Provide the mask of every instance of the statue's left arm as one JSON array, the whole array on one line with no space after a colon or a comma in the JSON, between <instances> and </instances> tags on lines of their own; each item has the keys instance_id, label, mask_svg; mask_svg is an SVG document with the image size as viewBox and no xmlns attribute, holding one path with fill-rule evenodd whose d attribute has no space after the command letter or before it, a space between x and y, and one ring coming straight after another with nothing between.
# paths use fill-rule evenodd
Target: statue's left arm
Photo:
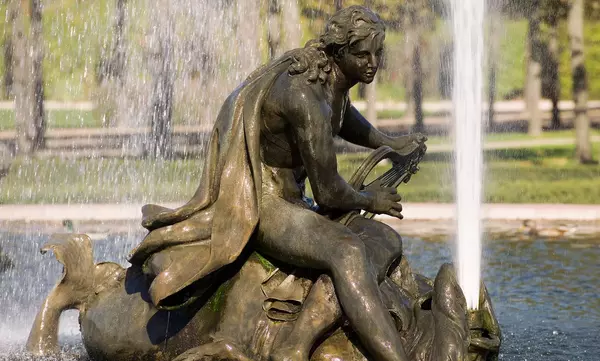
<instances>
[{"instance_id":1,"label":"statue's left arm","mask_svg":"<svg viewBox=\"0 0 600 361\"><path fill-rule=\"evenodd\" d=\"M368 120L364 118L358 110L348 102L344 117L342 126L339 135L344 139L354 144L374 149L384 145L405 154L409 154L420 146L424 146L424 142L428 139L423 134L417 133L395 137L388 136L374 127Z\"/></svg>"}]
</instances>

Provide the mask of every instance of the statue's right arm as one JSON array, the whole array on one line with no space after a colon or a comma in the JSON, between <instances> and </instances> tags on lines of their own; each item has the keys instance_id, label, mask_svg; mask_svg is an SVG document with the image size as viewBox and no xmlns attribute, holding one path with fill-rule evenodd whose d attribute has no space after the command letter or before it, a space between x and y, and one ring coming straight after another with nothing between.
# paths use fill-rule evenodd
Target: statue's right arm
<instances>
[{"instance_id":1,"label":"statue's right arm","mask_svg":"<svg viewBox=\"0 0 600 361\"><path fill-rule=\"evenodd\" d=\"M338 173L330 119L330 108L317 91L308 85L303 89L297 90L284 102L286 117L291 124L296 142L311 185L316 202L321 206L329 208L345 210L358 209L367 209L372 208L373 198L369 193L356 191Z\"/></svg>"}]
</instances>

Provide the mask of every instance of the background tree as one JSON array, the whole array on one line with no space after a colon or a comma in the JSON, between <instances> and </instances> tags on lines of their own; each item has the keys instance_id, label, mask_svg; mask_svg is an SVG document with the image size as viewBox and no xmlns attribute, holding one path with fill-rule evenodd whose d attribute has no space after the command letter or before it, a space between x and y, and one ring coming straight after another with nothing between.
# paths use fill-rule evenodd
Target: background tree
<instances>
[{"instance_id":1,"label":"background tree","mask_svg":"<svg viewBox=\"0 0 600 361\"><path fill-rule=\"evenodd\" d=\"M488 89L488 108L487 129L494 129L495 127L494 114L495 116L494 107L496 99L496 83L497 61L500 50L500 31L502 19L502 15L501 11L503 4L503 0L492 0L487 3L488 7L487 14L488 21L487 34L487 55Z\"/></svg>"},{"instance_id":2,"label":"background tree","mask_svg":"<svg viewBox=\"0 0 600 361\"><path fill-rule=\"evenodd\" d=\"M300 24L300 12L297 0L267 0L267 7L268 18L267 25L267 41L269 53L269 58L278 57L288 50L300 47L300 40L298 36L302 31Z\"/></svg>"},{"instance_id":3,"label":"background tree","mask_svg":"<svg viewBox=\"0 0 600 361\"><path fill-rule=\"evenodd\" d=\"M154 28L152 43L153 52L150 65L153 87L150 117L150 138L146 145L145 154L153 158L169 158L172 154L172 122L175 72L174 57L174 35L175 30L173 4L166 1L159 1L154 14L154 20L159 25Z\"/></svg>"},{"instance_id":4,"label":"background tree","mask_svg":"<svg viewBox=\"0 0 600 361\"><path fill-rule=\"evenodd\" d=\"M6 10L6 16L4 36L2 46L3 46L4 72L2 80L3 92L4 97L11 100L14 96L13 91L14 75L13 71L14 55L14 49L12 40L13 34L12 27L13 29L17 15L16 6L9 6ZM2 0L0 3L7 4L10 0Z\"/></svg>"},{"instance_id":5,"label":"background tree","mask_svg":"<svg viewBox=\"0 0 600 361\"><path fill-rule=\"evenodd\" d=\"M584 61L584 43L583 34L584 12L584 4L583 0L571 0L568 16L568 26L569 40L571 52L571 65L573 84L573 97L575 106L576 152L577 159L582 163L596 163L593 161L590 137L590 122L587 113L587 102L588 98L587 85L587 79Z\"/></svg>"},{"instance_id":6,"label":"background tree","mask_svg":"<svg viewBox=\"0 0 600 361\"><path fill-rule=\"evenodd\" d=\"M44 83L43 70L44 46L42 20L42 0L30 0L31 37L31 54L32 98L32 122L35 129L35 135L33 139L33 151L37 150L44 147L46 124L44 106Z\"/></svg>"},{"instance_id":7,"label":"background tree","mask_svg":"<svg viewBox=\"0 0 600 361\"><path fill-rule=\"evenodd\" d=\"M540 5L541 17L542 21L546 28L545 40L541 49L543 53L541 57L542 63L542 96L550 99L552 103L552 115L550 128L557 129L561 127L559 104L561 88L560 81L560 73L559 69L560 61L559 28L560 22L566 20L568 7L567 1L563 0L544 0Z\"/></svg>"},{"instance_id":8,"label":"background tree","mask_svg":"<svg viewBox=\"0 0 600 361\"><path fill-rule=\"evenodd\" d=\"M423 85L424 73L422 63L422 55L426 50L426 33L433 30L435 26L435 15L427 2L418 0L405 0L398 10L401 15L399 24L404 31L405 40L405 82L406 86L405 97L407 105L407 114L413 113L415 122L413 129L416 132L425 132L424 120L424 116L422 104L423 98ZM388 18L388 22L393 25L395 22L393 18Z\"/></svg>"},{"instance_id":9,"label":"background tree","mask_svg":"<svg viewBox=\"0 0 600 361\"><path fill-rule=\"evenodd\" d=\"M263 36L258 27L261 23L260 8L255 0L240 0L233 3L237 14L235 21L235 35L237 43L237 64L239 68L238 77L237 81L241 81L245 78L262 63L264 59L262 58L260 48L261 37Z\"/></svg>"},{"instance_id":10,"label":"background tree","mask_svg":"<svg viewBox=\"0 0 600 361\"><path fill-rule=\"evenodd\" d=\"M128 45L126 41L127 20L126 16L127 0L115 0L114 16L110 37L109 47L103 50L97 72L97 79L98 85L96 97L99 104L98 112L104 124L108 126L129 127L135 126L136 120L128 114L132 110L128 109L127 103L126 64L128 53Z\"/></svg>"},{"instance_id":11,"label":"background tree","mask_svg":"<svg viewBox=\"0 0 600 361\"><path fill-rule=\"evenodd\" d=\"M302 34L300 11L298 0L280 0L282 5L281 4L282 22L284 51L302 46L301 41L300 34Z\"/></svg>"},{"instance_id":12,"label":"background tree","mask_svg":"<svg viewBox=\"0 0 600 361\"><path fill-rule=\"evenodd\" d=\"M541 135L543 122L539 106L541 99L542 82L541 79L541 54L540 49L541 45L540 36L540 24L541 20L540 3L541 0L531 0L527 13L528 21L527 48L526 54L527 58L526 62L527 66L525 90L526 106L529 116L529 122L528 133L532 136L537 136Z\"/></svg>"},{"instance_id":13,"label":"background tree","mask_svg":"<svg viewBox=\"0 0 600 361\"><path fill-rule=\"evenodd\" d=\"M376 75L373 80L370 84L365 84L362 89L364 89L367 107L365 116L373 126L377 127L377 90L378 76ZM365 6L371 8L372 8L374 4L374 0L365 0ZM382 74L379 70L378 75Z\"/></svg>"},{"instance_id":14,"label":"background tree","mask_svg":"<svg viewBox=\"0 0 600 361\"><path fill-rule=\"evenodd\" d=\"M268 16L267 19L267 39L269 54L269 58L274 58L280 55L282 51L282 33L281 29L282 25L282 10L280 5L280 1L276 0L268 0L267 9Z\"/></svg>"},{"instance_id":15,"label":"background tree","mask_svg":"<svg viewBox=\"0 0 600 361\"><path fill-rule=\"evenodd\" d=\"M540 135L543 123L541 114L534 104L538 107L542 97L549 98L553 104L551 127L555 129L561 127L560 120L559 101L561 88L560 84L559 59L560 48L558 39L560 22L566 19L568 4L567 0L536 0L524 3L520 0L503 0L502 13L512 19L526 18L528 22L528 32L527 36L525 98L528 111L530 115L529 133L533 135Z\"/></svg>"},{"instance_id":16,"label":"background tree","mask_svg":"<svg viewBox=\"0 0 600 361\"><path fill-rule=\"evenodd\" d=\"M9 3L10 11L16 16L12 31L13 59L12 68L14 72L15 120L17 138L17 153L29 155L44 147L44 138L46 127L44 108L43 66L44 48L42 28L42 11L41 0L13 0Z\"/></svg>"},{"instance_id":17,"label":"background tree","mask_svg":"<svg viewBox=\"0 0 600 361\"><path fill-rule=\"evenodd\" d=\"M548 90L548 96L552 102L552 106L551 129L559 129L561 125L559 104L561 87L560 88L559 65L559 56L560 50L559 46L558 33L559 17L555 14L550 14L547 18L549 27L548 52L548 56L546 60L548 64L547 69L549 84L547 88Z\"/></svg>"},{"instance_id":18,"label":"background tree","mask_svg":"<svg viewBox=\"0 0 600 361\"><path fill-rule=\"evenodd\" d=\"M98 75L101 82L106 78L115 79L122 83L124 77L126 53L125 34L126 8L127 0L116 0L115 13L115 18L113 28L113 36L112 45L108 55L106 58L101 59L100 70Z\"/></svg>"}]
</instances>

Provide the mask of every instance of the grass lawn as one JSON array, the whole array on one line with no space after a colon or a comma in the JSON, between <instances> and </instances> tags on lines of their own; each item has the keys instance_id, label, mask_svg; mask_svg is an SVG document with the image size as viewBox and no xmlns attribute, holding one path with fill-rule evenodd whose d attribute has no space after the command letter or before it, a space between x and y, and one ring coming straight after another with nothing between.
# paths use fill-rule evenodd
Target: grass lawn
<instances>
[{"instance_id":1,"label":"grass lawn","mask_svg":"<svg viewBox=\"0 0 600 361\"><path fill-rule=\"evenodd\" d=\"M88 159L70 160L55 158L42 160L18 160L12 165L8 175L0 181L0 204L15 203L31 204L48 203L85 203L116 202L121 203L183 200L194 193L201 173L202 162L198 160L182 160L158 162L154 161L110 158L106 159Z\"/></svg>"},{"instance_id":2,"label":"grass lawn","mask_svg":"<svg viewBox=\"0 0 600 361\"><path fill-rule=\"evenodd\" d=\"M155 161L122 159L102 159L72 160L50 159L46 160L16 161L6 177L0 180L0 204L83 203L116 202L123 203L185 201L193 194L198 184L202 162L198 160ZM582 166L571 160L574 150L573 146L527 148L486 152L485 187L484 201L502 203L553 203L600 204L600 166ZM447 159L438 159L423 162L420 170L409 183L400 186L399 190L405 202L452 202L454 190L452 162ZM338 157L340 173L347 179L364 158L366 154L343 154ZM596 143L595 155L600 152L600 144ZM384 171L383 166L376 171Z\"/></svg>"},{"instance_id":3,"label":"grass lawn","mask_svg":"<svg viewBox=\"0 0 600 361\"><path fill-rule=\"evenodd\" d=\"M47 118L47 124L49 128L80 128L101 127L102 123L101 120L97 119L92 111L80 110L50 110L46 112ZM0 131L7 130L11 130L15 128L15 118L13 110L0 109Z\"/></svg>"}]
</instances>

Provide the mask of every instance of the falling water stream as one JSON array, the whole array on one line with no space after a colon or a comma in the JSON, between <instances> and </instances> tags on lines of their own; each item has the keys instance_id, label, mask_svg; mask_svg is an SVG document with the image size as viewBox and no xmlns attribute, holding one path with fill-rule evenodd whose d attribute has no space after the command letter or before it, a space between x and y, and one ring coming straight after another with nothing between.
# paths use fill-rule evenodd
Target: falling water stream
<instances>
[{"instance_id":1,"label":"falling water stream","mask_svg":"<svg viewBox=\"0 0 600 361\"><path fill-rule=\"evenodd\" d=\"M457 257L459 282L465 295L468 307L473 310L478 308L481 267L481 216L482 174L482 69L483 47L483 21L485 0L451 0L454 37L454 87L453 94L455 151L457 242Z\"/></svg>"}]
</instances>

